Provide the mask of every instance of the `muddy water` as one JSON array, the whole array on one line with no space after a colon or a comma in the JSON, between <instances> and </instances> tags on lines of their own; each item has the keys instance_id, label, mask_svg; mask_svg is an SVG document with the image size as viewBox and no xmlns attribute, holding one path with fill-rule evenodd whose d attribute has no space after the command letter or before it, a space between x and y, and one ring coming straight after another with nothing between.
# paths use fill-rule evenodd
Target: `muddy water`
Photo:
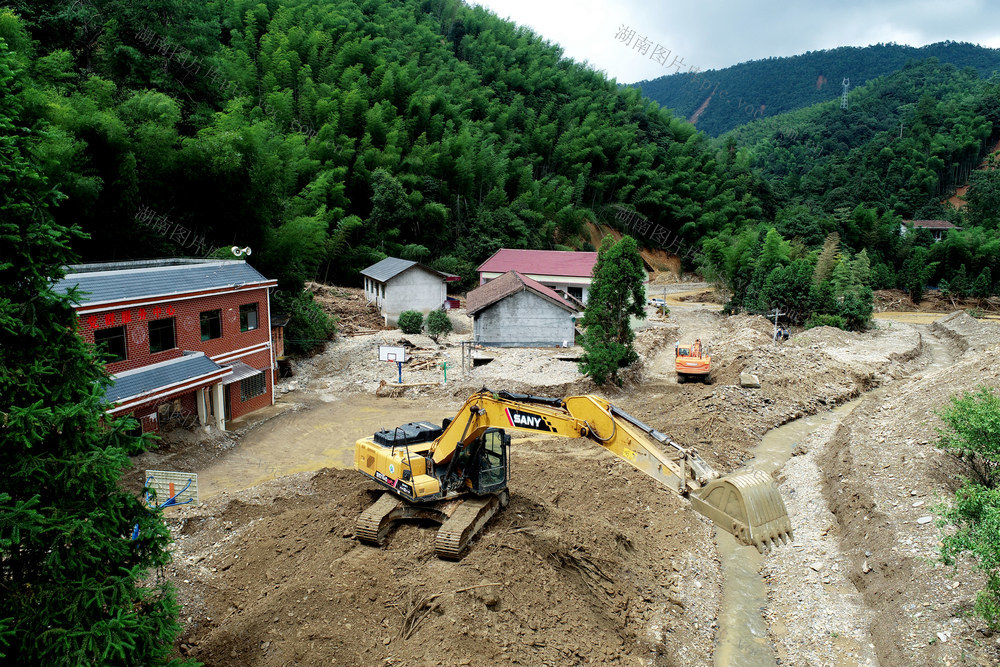
<instances>
[{"instance_id":1,"label":"muddy water","mask_svg":"<svg viewBox=\"0 0 1000 667\"><path fill-rule=\"evenodd\" d=\"M717 529L716 534L724 578L722 607L718 621L719 625L714 663L718 667L770 667L777 664L775 653L767 636L768 628L763 616L763 610L767 603L767 589L759 573L764 558L755 549L738 544L732 535ZM756 469L771 474L782 468L789 459L795 447L821 426L838 423L851 413L864 398L880 396L888 391L888 387L881 387L839 406L832 411L801 418L768 432L753 452L755 457L746 465L746 469ZM944 344L928 331L922 334L923 352L930 363L919 372L918 377L937 371L951 363L953 356ZM780 636L782 628L772 626L771 631ZM846 666L854 663L846 661L841 664Z\"/></svg>"},{"instance_id":2,"label":"muddy water","mask_svg":"<svg viewBox=\"0 0 1000 667\"><path fill-rule=\"evenodd\" d=\"M318 470L325 467L348 468L353 467L353 454L355 441L382 428L390 428L412 421L428 421L440 423L442 418L454 416L458 406L449 410L445 401L429 409L423 402L404 399L376 398L371 395L356 395L333 402L314 405L305 410L285 413L250 431L233 451L199 472L199 493L204 499L220 492L245 489L267 480L299 472Z\"/></svg>"},{"instance_id":3,"label":"muddy water","mask_svg":"<svg viewBox=\"0 0 1000 667\"><path fill-rule=\"evenodd\" d=\"M716 538L722 563L724 582L722 607L719 619L718 643L714 657L714 664L719 667L743 667L772 666L776 664L776 657L767 636L768 629L762 613L767 601L767 589L759 573L764 557L753 548L738 544L733 536L717 529ZM843 419L862 399L856 399L829 412L804 417L768 432L754 451L755 457L745 468L760 470L770 474L779 469L787 462L796 446L821 426Z\"/></svg>"}]
</instances>

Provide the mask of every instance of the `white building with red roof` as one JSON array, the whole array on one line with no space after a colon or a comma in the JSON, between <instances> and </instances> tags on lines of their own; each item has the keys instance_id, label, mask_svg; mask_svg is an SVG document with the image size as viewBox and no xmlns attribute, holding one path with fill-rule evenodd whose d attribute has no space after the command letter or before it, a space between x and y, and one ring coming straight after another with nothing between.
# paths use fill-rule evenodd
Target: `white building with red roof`
<instances>
[{"instance_id":1,"label":"white building with red roof","mask_svg":"<svg viewBox=\"0 0 1000 667\"><path fill-rule=\"evenodd\" d=\"M581 305L586 303L592 278L593 269L598 257L598 252L555 251L541 250L501 249L479 266L480 285L484 285L488 282L510 271L515 271L521 275L578 301Z\"/></svg>"},{"instance_id":2,"label":"white building with red roof","mask_svg":"<svg viewBox=\"0 0 1000 667\"><path fill-rule=\"evenodd\" d=\"M961 228L948 221L942 220L903 220L901 225L900 234L904 236L909 228L918 229L928 229L936 242L940 241L949 230L960 230Z\"/></svg>"}]
</instances>

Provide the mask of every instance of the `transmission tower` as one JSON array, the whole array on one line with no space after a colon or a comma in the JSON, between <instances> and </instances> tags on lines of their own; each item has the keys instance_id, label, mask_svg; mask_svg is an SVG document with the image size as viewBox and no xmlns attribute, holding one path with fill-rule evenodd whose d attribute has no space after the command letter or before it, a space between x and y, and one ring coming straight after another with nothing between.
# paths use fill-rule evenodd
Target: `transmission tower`
<instances>
[{"instance_id":1,"label":"transmission tower","mask_svg":"<svg viewBox=\"0 0 1000 667\"><path fill-rule=\"evenodd\" d=\"M848 107L848 92L850 83L849 78L844 78L842 83L843 89L841 101L841 109L846 110Z\"/></svg>"}]
</instances>

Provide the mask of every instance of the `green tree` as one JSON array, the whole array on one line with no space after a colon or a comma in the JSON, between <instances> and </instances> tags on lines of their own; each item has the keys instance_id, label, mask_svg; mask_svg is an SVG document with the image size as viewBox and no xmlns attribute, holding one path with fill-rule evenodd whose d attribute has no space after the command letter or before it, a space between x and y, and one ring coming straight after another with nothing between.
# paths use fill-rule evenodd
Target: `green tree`
<instances>
[{"instance_id":1,"label":"green tree","mask_svg":"<svg viewBox=\"0 0 1000 667\"><path fill-rule=\"evenodd\" d=\"M951 405L938 414L947 428L940 431L942 448L966 460L981 482L992 488L1000 484L1000 393L981 386L976 392L965 392L958 396L951 397Z\"/></svg>"},{"instance_id":2,"label":"green tree","mask_svg":"<svg viewBox=\"0 0 1000 667\"><path fill-rule=\"evenodd\" d=\"M977 391L951 397L951 405L937 413L946 426L939 430L941 446L967 462L978 481L967 481L956 493L954 504L935 508L941 517L956 530L943 534L940 558L945 564L954 565L960 556L967 554L973 558L976 568L984 572L987 578L986 588L978 593L974 609L993 628L1000 628L1000 487L1000 393L986 387L979 387Z\"/></svg>"},{"instance_id":3,"label":"green tree","mask_svg":"<svg viewBox=\"0 0 1000 667\"><path fill-rule=\"evenodd\" d=\"M962 263L959 269L954 275L950 283L951 292L958 298L961 299L968 295L968 281L966 265Z\"/></svg>"},{"instance_id":4,"label":"green tree","mask_svg":"<svg viewBox=\"0 0 1000 667\"><path fill-rule=\"evenodd\" d=\"M922 299L925 286L937 267L938 262L929 262L929 252L927 248L918 246L913 248L898 277L901 287L909 292L911 300L915 303L919 303ZM953 280L949 285L952 293L957 293Z\"/></svg>"},{"instance_id":5,"label":"green tree","mask_svg":"<svg viewBox=\"0 0 1000 667\"><path fill-rule=\"evenodd\" d=\"M398 325L402 332L408 334L416 334L421 332L424 324L424 317L421 312L413 310L409 310L401 313L398 319Z\"/></svg>"},{"instance_id":6,"label":"green tree","mask_svg":"<svg viewBox=\"0 0 1000 667\"><path fill-rule=\"evenodd\" d=\"M974 567L987 575L986 587L977 593L974 611L994 629L1000 628L1000 489L967 483L956 492L955 501L952 506L935 508L944 521L954 527L955 531L941 536L940 560L947 565L956 565L960 556L967 555L973 559Z\"/></svg>"},{"instance_id":7,"label":"green tree","mask_svg":"<svg viewBox=\"0 0 1000 667\"><path fill-rule=\"evenodd\" d=\"M817 260L814 276L815 283L821 283L830 279L833 272L839 261L840 255L840 235L836 232L832 232L825 240L820 254Z\"/></svg>"},{"instance_id":8,"label":"green tree","mask_svg":"<svg viewBox=\"0 0 1000 667\"><path fill-rule=\"evenodd\" d=\"M581 372L591 377L600 386L610 380L620 385L619 371L639 359L633 347L635 335L631 325L631 317L645 319L645 294L643 284L646 276L635 239L626 235L616 243L610 235L603 238L593 273L593 278L588 296L588 304L581 322L584 329L583 341L584 353L579 364Z\"/></svg>"},{"instance_id":9,"label":"green tree","mask_svg":"<svg viewBox=\"0 0 1000 667\"><path fill-rule=\"evenodd\" d=\"M986 298L992 295L992 277L989 267L985 267L977 277L973 284L971 292L973 296L981 299Z\"/></svg>"},{"instance_id":10,"label":"green tree","mask_svg":"<svg viewBox=\"0 0 1000 667\"><path fill-rule=\"evenodd\" d=\"M436 337L453 330L453 326L450 319L445 311L441 310L434 310L429 313L426 319L426 326L427 332L431 337Z\"/></svg>"},{"instance_id":11,"label":"green tree","mask_svg":"<svg viewBox=\"0 0 1000 667\"><path fill-rule=\"evenodd\" d=\"M312 292L303 290L296 294L279 289L272 297L273 312L288 316L288 322L286 326L285 343L286 352L303 353L319 349L336 334L336 318L326 313L319 303L315 301Z\"/></svg>"},{"instance_id":12,"label":"green tree","mask_svg":"<svg viewBox=\"0 0 1000 667\"><path fill-rule=\"evenodd\" d=\"M53 281L64 275L61 267L75 260L69 245L79 238L79 230L56 225L49 211L58 196L27 158L33 136L25 134L21 113L20 72L0 38L0 183L0 324L0 470L0 590L4 591L0 625L0 650L20 664L71 665L149 665L167 663L179 628L175 596L167 581L152 574L168 562L169 533L159 514L120 486L121 471L131 466L128 456L143 451L146 441L125 433L136 421L108 417L104 411L104 392L109 380L91 350L76 333L73 296L54 292Z\"/></svg>"}]
</instances>

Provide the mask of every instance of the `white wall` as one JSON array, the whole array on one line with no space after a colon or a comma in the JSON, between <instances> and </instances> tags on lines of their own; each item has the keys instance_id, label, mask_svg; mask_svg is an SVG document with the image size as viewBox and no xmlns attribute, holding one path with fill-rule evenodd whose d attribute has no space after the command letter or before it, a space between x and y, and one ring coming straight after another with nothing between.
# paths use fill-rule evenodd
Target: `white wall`
<instances>
[{"instance_id":1,"label":"white wall","mask_svg":"<svg viewBox=\"0 0 1000 667\"><path fill-rule=\"evenodd\" d=\"M440 275L428 271L418 266L414 266L388 280L385 285L385 298L381 310L382 314L394 320L402 312L408 310L417 310L425 314L442 306L446 297L446 283Z\"/></svg>"}]
</instances>

